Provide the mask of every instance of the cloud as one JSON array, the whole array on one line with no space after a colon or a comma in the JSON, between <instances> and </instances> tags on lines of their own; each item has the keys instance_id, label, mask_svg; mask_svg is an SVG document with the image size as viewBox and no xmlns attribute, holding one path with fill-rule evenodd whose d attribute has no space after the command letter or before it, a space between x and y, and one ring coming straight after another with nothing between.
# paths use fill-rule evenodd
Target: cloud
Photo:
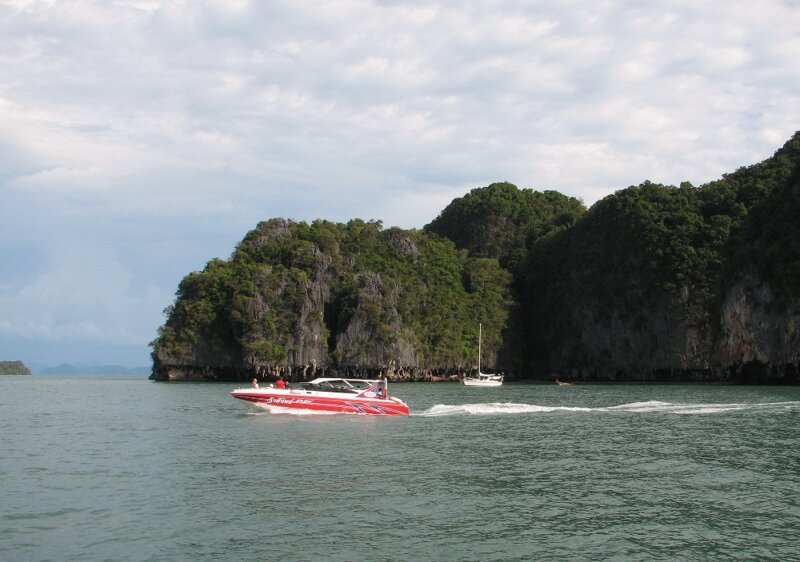
<instances>
[{"instance_id":1,"label":"cloud","mask_svg":"<svg viewBox=\"0 0 800 562\"><path fill-rule=\"evenodd\" d=\"M48 341L81 341L90 340L140 344L143 338L147 338L153 321L153 308L163 297L153 282L145 282L140 286L132 286L132 272L126 264L120 263L101 246L89 243L76 247L70 242L65 245L53 240L49 253L43 260L40 271L32 276L32 281L15 291L8 291L0 297L0 317L5 319L0 324L0 335L22 338L36 338Z\"/></svg>"},{"instance_id":2,"label":"cloud","mask_svg":"<svg viewBox=\"0 0 800 562\"><path fill-rule=\"evenodd\" d=\"M800 36L800 8L792 2L692 1L522 2L514 0L472 4L355 0L278 2L154 0L59 2L40 0L0 0L0 188L4 197L1 248L20 262L19 271L0 274L0 337L55 338L79 334L86 341L132 342L152 338L181 275L218 256L226 257L247 229L270 216L345 221L354 217L383 220L385 226L422 227L453 198L494 181L509 181L526 188L558 190L591 204L611 192L648 179L673 185L686 180L698 185L769 156L800 127ZM81 257L103 266L93 282Z\"/></svg>"}]
</instances>

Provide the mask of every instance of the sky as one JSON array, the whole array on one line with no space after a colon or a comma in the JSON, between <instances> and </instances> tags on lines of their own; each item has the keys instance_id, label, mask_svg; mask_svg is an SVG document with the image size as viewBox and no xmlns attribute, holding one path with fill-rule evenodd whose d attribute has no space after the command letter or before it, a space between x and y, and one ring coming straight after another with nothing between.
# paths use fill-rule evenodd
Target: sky
<instances>
[{"instance_id":1,"label":"sky","mask_svg":"<svg viewBox=\"0 0 800 562\"><path fill-rule=\"evenodd\" d=\"M796 0L528 0L457 2L386 0L193 0L0 0L0 360L24 360L28 365L87 364L150 365L150 347L181 278L215 258L227 258L247 231L269 218L383 221L384 227L422 228L455 198L499 180L539 191L549 189L582 199L587 206L616 191L647 180L672 185L687 181L698 186L769 157L800 128L800 2Z\"/></svg>"}]
</instances>

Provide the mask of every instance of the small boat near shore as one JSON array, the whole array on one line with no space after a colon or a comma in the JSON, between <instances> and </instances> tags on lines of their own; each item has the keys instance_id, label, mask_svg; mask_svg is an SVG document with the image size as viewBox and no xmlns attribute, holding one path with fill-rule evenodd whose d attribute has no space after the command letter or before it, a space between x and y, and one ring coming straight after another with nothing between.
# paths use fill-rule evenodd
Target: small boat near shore
<instances>
[{"instance_id":1,"label":"small boat near shore","mask_svg":"<svg viewBox=\"0 0 800 562\"><path fill-rule=\"evenodd\" d=\"M406 403L399 399L388 395L388 381L384 379L376 380L333 378L318 378L308 382L302 382L300 387L284 388L242 388L230 392L234 398L272 409L301 410L323 413L335 413L365 415L409 415L410 411Z\"/></svg>"},{"instance_id":2,"label":"small boat near shore","mask_svg":"<svg viewBox=\"0 0 800 562\"><path fill-rule=\"evenodd\" d=\"M503 376L499 375L487 374L479 372L476 377L466 377L462 380L462 384L466 386L479 386L492 387L501 386L503 383Z\"/></svg>"},{"instance_id":3,"label":"small boat near shore","mask_svg":"<svg viewBox=\"0 0 800 562\"><path fill-rule=\"evenodd\" d=\"M467 376L462 379L462 384L466 386L493 387L501 386L503 383L503 375L482 373L480 370L481 366L481 354L482 332L482 325L479 323L479 339L477 376Z\"/></svg>"}]
</instances>

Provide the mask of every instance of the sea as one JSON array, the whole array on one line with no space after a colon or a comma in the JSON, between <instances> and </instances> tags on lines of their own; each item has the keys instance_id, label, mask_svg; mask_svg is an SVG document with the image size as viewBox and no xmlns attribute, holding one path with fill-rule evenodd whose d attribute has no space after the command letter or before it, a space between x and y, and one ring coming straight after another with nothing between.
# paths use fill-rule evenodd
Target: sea
<instances>
[{"instance_id":1,"label":"sea","mask_svg":"<svg viewBox=\"0 0 800 562\"><path fill-rule=\"evenodd\" d=\"M239 384L155 382L132 376L35 376L0 377L0 561L303 561L800 560L800 387L636 384L506 384L499 388L466 387L453 383L390 384L389 392L410 404L411 416L393 417L274 413L230 397Z\"/></svg>"}]
</instances>

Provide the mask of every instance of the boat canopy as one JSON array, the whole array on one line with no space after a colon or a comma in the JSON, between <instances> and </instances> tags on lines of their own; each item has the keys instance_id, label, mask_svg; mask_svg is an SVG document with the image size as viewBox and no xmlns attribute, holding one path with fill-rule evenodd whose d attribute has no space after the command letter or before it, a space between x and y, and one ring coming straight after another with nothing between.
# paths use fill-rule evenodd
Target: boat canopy
<instances>
[{"instance_id":1,"label":"boat canopy","mask_svg":"<svg viewBox=\"0 0 800 562\"><path fill-rule=\"evenodd\" d=\"M307 390L312 390L330 392L340 392L357 394L361 394L368 391L373 392L377 395L386 395L386 381L382 379L375 380L365 379L323 378L317 378L310 381L301 383L301 387Z\"/></svg>"}]
</instances>

